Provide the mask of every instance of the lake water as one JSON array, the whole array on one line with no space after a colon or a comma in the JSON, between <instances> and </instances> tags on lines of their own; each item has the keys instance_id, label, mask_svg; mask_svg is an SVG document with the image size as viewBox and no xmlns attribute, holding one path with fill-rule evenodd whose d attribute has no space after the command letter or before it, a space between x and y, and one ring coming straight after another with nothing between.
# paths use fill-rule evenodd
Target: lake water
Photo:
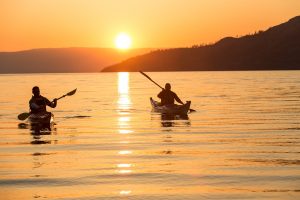
<instances>
[{"instance_id":1,"label":"lake water","mask_svg":"<svg viewBox=\"0 0 300 200\"><path fill-rule=\"evenodd\" d=\"M170 82L173 88L183 101L191 100L193 109L198 111L189 114L187 118L166 119L159 114L151 112L149 97L154 97L161 90L139 73L54 74L38 74L0 75L0 199L22 200L27 199L55 199L64 200L78 199L82 200L93 199L176 199L180 200L219 199L300 199L300 71L255 71L251 72L181 72L147 73L162 86L166 82ZM42 94L50 99L60 96L76 88L78 89L75 95L59 100L57 108L48 110L54 112L56 125L52 131L36 135L29 130L18 128L17 114L28 111L28 102L31 96L31 88L35 85L40 86Z\"/></svg>"}]
</instances>

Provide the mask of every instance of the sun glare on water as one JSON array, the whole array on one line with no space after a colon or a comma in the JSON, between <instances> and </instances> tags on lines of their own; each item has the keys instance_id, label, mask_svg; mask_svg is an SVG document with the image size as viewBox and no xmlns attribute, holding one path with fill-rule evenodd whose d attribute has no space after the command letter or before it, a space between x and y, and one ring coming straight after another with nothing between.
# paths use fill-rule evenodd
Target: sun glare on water
<instances>
[{"instance_id":1,"label":"sun glare on water","mask_svg":"<svg viewBox=\"0 0 300 200\"><path fill-rule=\"evenodd\" d=\"M116 48L126 50L124 49L129 49L131 47L131 43L132 43L131 39L129 35L125 33L119 33L116 38L115 41Z\"/></svg>"}]
</instances>

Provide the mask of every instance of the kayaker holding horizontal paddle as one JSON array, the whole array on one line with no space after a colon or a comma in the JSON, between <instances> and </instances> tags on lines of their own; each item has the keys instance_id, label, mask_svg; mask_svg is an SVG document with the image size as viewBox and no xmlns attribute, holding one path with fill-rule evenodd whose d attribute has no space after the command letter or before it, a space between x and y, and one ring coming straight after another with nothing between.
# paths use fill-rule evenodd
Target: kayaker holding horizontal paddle
<instances>
[{"instance_id":1,"label":"kayaker holding horizontal paddle","mask_svg":"<svg viewBox=\"0 0 300 200\"><path fill-rule=\"evenodd\" d=\"M51 102L46 98L40 95L40 90L38 86L36 86L32 88L32 91L33 95L29 102L29 106L31 111L31 113L43 113L47 112L46 107L48 106L52 108L55 108L57 105L57 100L56 98Z\"/></svg>"},{"instance_id":2,"label":"kayaker holding horizontal paddle","mask_svg":"<svg viewBox=\"0 0 300 200\"><path fill-rule=\"evenodd\" d=\"M165 86L165 88L156 96L161 99L161 105L173 105L175 101L175 99L178 103L183 104L184 104L177 95L177 94L172 91L171 90L171 85L170 83L166 83Z\"/></svg>"},{"instance_id":3,"label":"kayaker holding horizontal paddle","mask_svg":"<svg viewBox=\"0 0 300 200\"><path fill-rule=\"evenodd\" d=\"M58 98L56 98L51 102L46 98L40 95L40 91L39 87L36 86L32 88L32 91L33 95L29 102L30 112L31 113L26 112L19 114L18 117L19 120L25 120L29 117L32 122L32 120L34 117L41 118L45 118L46 115L49 119L50 121L52 114L49 112L47 112L46 107L48 106L54 108L55 108L57 104L57 100L61 99L67 96L71 96L75 94L77 89L75 89L62 96Z\"/></svg>"}]
</instances>

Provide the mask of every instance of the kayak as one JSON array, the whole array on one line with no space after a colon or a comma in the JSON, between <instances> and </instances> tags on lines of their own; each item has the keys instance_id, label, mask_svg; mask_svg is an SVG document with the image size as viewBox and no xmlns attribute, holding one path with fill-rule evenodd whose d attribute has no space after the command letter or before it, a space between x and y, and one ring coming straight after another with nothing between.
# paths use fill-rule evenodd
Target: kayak
<instances>
[{"instance_id":1,"label":"kayak","mask_svg":"<svg viewBox=\"0 0 300 200\"><path fill-rule=\"evenodd\" d=\"M28 121L32 124L49 124L53 123L54 119L54 115L50 112L46 112L42 113L34 113L30 114L29 118L28 116Z\"/></svg>"},{"instance_id":2,"label":"kayak","mask_svg":"<svg viewBox=\"0 0 300 200\"><path fill-rule=\"evenodd\" d=\"M186 115L190 109L191 101L187 101L187 103L182 105L172 104L174 105L165 105L161 106L160 103L152 99L152 97L151 96L150 100L152 107L153 111L165 114L171 114Z\"/></svg>"},{"instance_id":3,"label":"kayak","mask_svg":"<svg viewBox=\"0 0 300 200\"><path fill-rule=\"evenodd\" d=\"M28 121L32 130L51 130L51 128L54 124L54 115L50 112L46 112L42 113L33 113L28 117Z\"/></svg>"}]
</instances>

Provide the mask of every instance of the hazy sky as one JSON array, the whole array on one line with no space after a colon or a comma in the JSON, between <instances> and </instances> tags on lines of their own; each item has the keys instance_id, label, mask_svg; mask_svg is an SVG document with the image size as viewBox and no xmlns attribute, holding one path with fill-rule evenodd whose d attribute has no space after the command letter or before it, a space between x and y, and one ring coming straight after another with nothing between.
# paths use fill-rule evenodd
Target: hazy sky
<instances>
[{"instance_id":1,"label":"hazy sky","mask_svg":"<svg viewBox=\"0 0 300 200\"><path fill-rule=\"evenodd\" d=\"M114 39L119 32L127 32L132 38L133 47L138 48L148 47L155 48L185 47L197 44L214 42L226 36L234 36L247 34L259 30L264 30L270 27L286 21L291 18L300 14L300 0L0 0L0 51L11 51L35 48L54 47L114 47Z\"/></svg>"}]
</instances>

